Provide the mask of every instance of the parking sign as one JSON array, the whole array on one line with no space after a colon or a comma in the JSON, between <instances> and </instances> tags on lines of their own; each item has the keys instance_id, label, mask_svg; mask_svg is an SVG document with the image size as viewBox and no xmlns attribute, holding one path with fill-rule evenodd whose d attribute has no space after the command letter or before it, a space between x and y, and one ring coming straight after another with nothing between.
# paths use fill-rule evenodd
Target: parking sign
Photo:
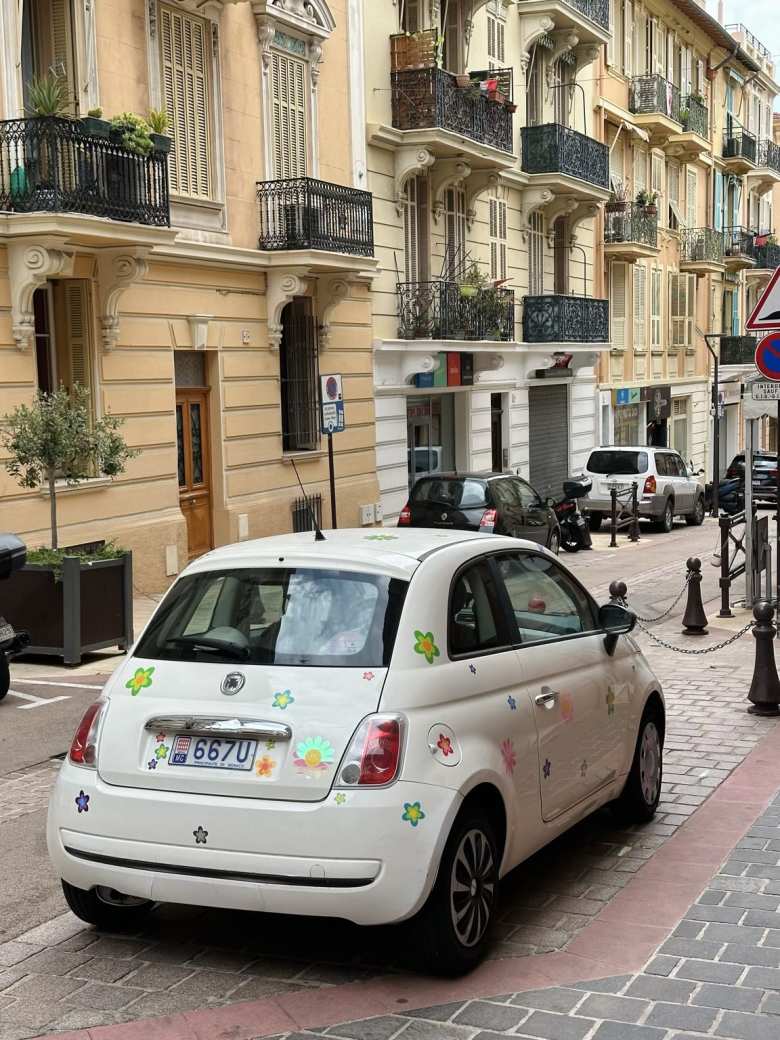
<instances>
[{"instance_id":1,"label":"parking sign","mask_svg":"<svg viewBox=\"0 0 780 1040\"><path fill-rule=\"evenodd\" d=\"M342 376L339 374L321 375L321 432L330 435L345 430L344 407L342 385Z\"/></svg>"}]
</instances>

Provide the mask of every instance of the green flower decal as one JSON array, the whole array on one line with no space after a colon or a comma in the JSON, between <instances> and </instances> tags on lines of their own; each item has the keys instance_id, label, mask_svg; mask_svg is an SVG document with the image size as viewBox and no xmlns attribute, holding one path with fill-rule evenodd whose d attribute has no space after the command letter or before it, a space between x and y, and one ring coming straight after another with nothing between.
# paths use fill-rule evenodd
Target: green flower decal
<instances>
[{"instance_id":1,"label":"green flower decal","mask_svg":"<svg viewBox=\"0 0 780 1040\"><path fill-rule=\"evenodd\" d=\"M158 760L162 759L166 759L169 751L168 745L163 744L156 747L155 751L155 755Z\"/></svg>"},{"instance_id":2,"label":"green flower decal","mask_svg":"<svg viewBox=\"0 0 780 1040\"><path fill-rule=\"evenodd\" d=\"M137 696L142 689L152 686L152 676L155 670L154 666L146 668L138 668L131 679L125 684L125 688L130 690L132 696Z\"/></svg>"},{"instance_id":3,"label":"green flower decal","mask_svg":"<svg viewBox=\"0 0 780 1040\"><path fill-rule=\"evenodd\" d=\"M398 540L398 536L390 534L375 534L373 535L365 536L365 540L382 541Z\"/></svg>"},{"instance_id":4,"label":"green flower decal","mask_svg":"<svg viewBox=\"0 0 780 1040\"><path fill-rule=\"evenodd\" d=\"M412 827L416 828L420 821L424 820L426 816L421 807L420 801L413 803L404 803L404 811L401 817L403 821L410 823Z\"/></svg>"},{"instance_id":5,"label":"green flower decal","mask_svg":"<svg viewBox=\"0 0 780 1040\"><path fill-rule=\"evenodd\" d=\"M425 633L415 630L414 634L416 641L414 648L415 652L424 656L428 664L434 663L434 659L440 656L440 651L435 643L433 633L429 632Z\"/></svg>"},{"instance_id":6,"label":"green flower decal","mask_svg":"<svg viewBox=\"0 0 780 1040\"><path fill-rule=\"evenodd\" d=\"M291 691L288 689L274 694L274 698L271 706L275 708L286 709L291 704L295 702L295 698L292 696Z\"/></svg>"},{"instance_id":7,"label":"green flower decal","mask_svg":"<svg viewBox=\"0 0 780 1040\"><path fill-rule=\"evenodd\" d=\"M337 805L342 805L346 803L346 795L342 793L337 793L335 796L335 801Z\"/></svg>"}]
</instances>

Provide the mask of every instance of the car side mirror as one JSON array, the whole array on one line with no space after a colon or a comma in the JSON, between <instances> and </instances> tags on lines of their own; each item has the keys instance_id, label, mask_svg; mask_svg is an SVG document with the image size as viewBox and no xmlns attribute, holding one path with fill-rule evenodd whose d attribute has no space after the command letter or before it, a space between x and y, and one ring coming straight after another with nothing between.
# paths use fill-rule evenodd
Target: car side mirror
<instances>
[{"instance_id":1,"label":"car side mirror","mask_svg":"<svg viewBox=\"0 0 780 1040\"><path fill-rule=\"evenodd\" d=\"M599 608L599 624L605 633L605 645L608 655L613 656L620 635L627 634L633 630L637 620L634 613L617 603L606 603Z\"/></svg>"}]
</instances>

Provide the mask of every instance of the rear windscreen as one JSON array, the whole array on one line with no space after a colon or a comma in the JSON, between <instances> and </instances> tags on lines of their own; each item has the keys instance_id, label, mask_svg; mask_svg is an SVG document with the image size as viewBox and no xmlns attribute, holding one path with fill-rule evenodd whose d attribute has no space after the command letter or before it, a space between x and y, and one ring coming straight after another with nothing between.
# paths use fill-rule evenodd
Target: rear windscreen
<instances>
[{"instance_id":1,"label":"rear windscreen","mask_svg":"<svg viewBox=\"0 0 780 1040\"><path fill-rule=\"evenodd\" d=\"M636 475L646 472L648 468L648 453L643 451L625 451L600 450L592 452L586 467L589 472L608 475L614 474L627 475Z\"/></svg>"},{"instance_id":2,"label":"rear windscreen","mask_svg":"<svg viewBox=\"0 0 780 1040\"><path fill-rule=\"evenodd\" d=\"M407 583L387 576L344 571L295 568L242 569L214 570L183 577L172 587L136 648L135 656L149 659L300 666L369 668L389 665Z\"/></svg>"},{"instance_id":3,"label":"rear windscreen","mask_svg":"<svg viewBox=\"0 0 780 1040\"><path fill-rule=\"evenodd\" d=\"M414 486L411 501L415 504L432 504L463 509L485 507L487 503L486 496L486 486L482 481L465 478L457 480L445 480L434 478L420 479Z\"/></svg>"}]
</instances>

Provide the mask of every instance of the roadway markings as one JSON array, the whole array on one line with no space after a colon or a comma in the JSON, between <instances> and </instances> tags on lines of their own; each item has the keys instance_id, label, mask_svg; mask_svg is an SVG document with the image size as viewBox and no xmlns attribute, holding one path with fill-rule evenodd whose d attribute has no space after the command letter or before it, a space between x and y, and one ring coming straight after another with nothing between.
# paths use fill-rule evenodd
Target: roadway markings
<instances>
[{"instance_id":1,"label":"roadway markings","mask_svg":"<svg viewBox=\"0 0 780 1040\"><path fill-rule=\"evenodd\" d=\"M68 682L64 682L45 680L14 678L13 682L17 684L38 685L67 688L101 690L104 684L97 685L95 684L83 684Z\"/></svg>"},{"instance_id":2,"label":"roadway markings","mask_svg":"<svg viewBox=\"0 0 780 1040\"><path fill-rule=\"evenodd\" d=\"M21 710L27 709L28 710L39 707L70 699L70 695L62 695L51 698L45 698L37 697L31 694L24 693L13 690L8 690L8 697L15 697L30 703L17 705L17 708Z\"/></svg>"}]
</instances>

